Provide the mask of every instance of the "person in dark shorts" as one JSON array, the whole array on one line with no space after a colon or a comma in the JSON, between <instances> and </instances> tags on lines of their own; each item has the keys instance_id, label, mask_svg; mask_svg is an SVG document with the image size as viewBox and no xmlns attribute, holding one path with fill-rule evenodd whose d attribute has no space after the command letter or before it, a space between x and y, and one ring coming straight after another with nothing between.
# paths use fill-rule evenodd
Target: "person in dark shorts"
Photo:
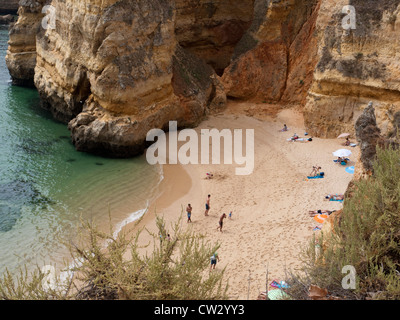
<instances>
[{"instance_id":1,"label":"person in dark shorts","mask_svg":"<svg viewBox=\"0 0 400 320\"><path fill-rule=\"evenodd\" d=\"M191 217L192 209L191 204L188 204L187 209L186 207L187 216L188 220L187 221L188 223L193 221L191 221Z\"/></svg>"},{"instance_id":2,"label":"person in dark shorts","mask_svg":"<svg viewBox=\"0 0 400 320\"><path fill-rule=\"evenodd\" d=\"M205 206L206 208L205 212L205 216L208 216L208 213L210 209L210 196L211 198L210 193L207 198Z\"/></svg>"},{"instance_id":3,"label":"person in dark shorts","mask_svg":"<svg viewBox=\"0 0 400 320\"><path fill-rule=\"evenodd\" d=\"M213 269L215 269L217 263L217 259L218 261L220 260L217 252L216 251L210 259L211 261L210 272Z\"/></svg>"},{"instance_id":4,"label":"person in dark shorts","mask_svg":"<svg viewBox=\"0 0 400 320\"><path fill-rule=\"evenodd\" d=\"M220 218L219 223L219 227L218 225L217 231L219 228L221 233L222 231L223 223L223 219L227 218L226 217L226 215L224 212Z\"/></svg>"}]
</instances>

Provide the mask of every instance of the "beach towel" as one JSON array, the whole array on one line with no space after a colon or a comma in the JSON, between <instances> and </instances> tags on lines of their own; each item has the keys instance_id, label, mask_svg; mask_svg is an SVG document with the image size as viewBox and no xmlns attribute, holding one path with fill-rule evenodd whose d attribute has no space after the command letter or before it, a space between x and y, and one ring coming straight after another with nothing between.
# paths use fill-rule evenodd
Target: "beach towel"
<instances>
[{"instance_id":1,"label":"beach towel","mask_svg":"<svg viewBox=\"0 0 400 320\"><path fill-rule=\"evenodd\" d=\"M268 291L268 298L271 300L277 300L286 299L290 297L282 290L280 289L273 289Z\"/></svg>"},{"instance_id":2,"label":"beach towel","mask_svg":"<svg viewBox=\"0 0 400 320\"><path fill-rule=\"evenodd\" d=\"M353 166L349 167L348 167L344 170L347 172L351 174L354 174L355 167Z\"/></svg>"},{"instance_id":3,"label":"beach towel","mask_svg":"<svg viewBox=\"0 0 400 320\"><path fill-rule=\"evenodd\" d=\"M313 179L324 178L324 175L319 175L315 176L307 176L308 179Z\"/></svg>"},{"instance_id":4,"label":"beach towel","mask_svg":"<svg viewBox=\"0 0 400 320\"><path fill-rule=\"evenodd\" d=\"M289 288L289 285L284 281L282 281L278 282L277 280L273 280L270 285L271 286L275 288L280 288L278 289L285 288Z\"/></svg>"},{"instance_id":5,"label":"beach towel","mask_svg":"<svg viewBox=\"0 0 400 320\"><path fill-rule=\"evenodd\" d=\"M318 222L319 223L323 223L328 216L324 214L319 214L315 216L314 215L314 220Z\"/></svg>"},{"instance_id":6,"label":"beach towel","mask_svg":"<svg viewBox=\"0 0 400 320\"><path fill-rule=\"evenodd\" d=\"M335 199L331 198L333 199L329 199L329 201L332 201L343 202L343 199Z\"/></svg>"},{"instance_id":7,"label":"beach towel","mask_svg":"<svg viewBox=\"0 0 400 320\"><path fill-rule=\"evenodd\" d=\"M351 142L350 147L356 147L358 145L354 143L352 143Z\"/></svg>"}]
</instances>

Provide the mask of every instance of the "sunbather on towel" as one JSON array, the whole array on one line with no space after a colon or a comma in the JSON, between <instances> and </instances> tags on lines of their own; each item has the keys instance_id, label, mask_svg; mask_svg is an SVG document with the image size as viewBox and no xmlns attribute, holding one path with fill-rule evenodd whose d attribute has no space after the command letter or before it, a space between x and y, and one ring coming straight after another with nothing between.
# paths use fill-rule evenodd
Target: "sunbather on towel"
<instances>
[{"instance_id":1,"label":"sunbather on towel","mask_svg":"<svg viewBox=\"0 0 400 320\"><path fill-rule=\"evenodd\" d=\"M329 215L335 211L323 210L318 210L316 211L309 211L309 215L312 216L318 215L321 214Z\"/></svg>"},{"instance_id":2,"label":"sunbather on towel","mask_svg":"<svg viewBox=\"0 0 400 320\"><path fill-rule=\"evenodd\" d=\"M320 174L319 173L319 172L321 168L320 166L313 166L313 169L309 176L311 177L315 177Z\"/></svg>"},{"instance_id":3,"label":"sunbather on towel","mask_svg":"<svg viewBox=\"0 0 400 320\"><path fill-rule=\"evenodd\" d=\"M330 200L344 200L344 195L340 194L339 196L339 194L331 195L328 194L325 198L325 199Z\"/></svg>"}]
</instances>

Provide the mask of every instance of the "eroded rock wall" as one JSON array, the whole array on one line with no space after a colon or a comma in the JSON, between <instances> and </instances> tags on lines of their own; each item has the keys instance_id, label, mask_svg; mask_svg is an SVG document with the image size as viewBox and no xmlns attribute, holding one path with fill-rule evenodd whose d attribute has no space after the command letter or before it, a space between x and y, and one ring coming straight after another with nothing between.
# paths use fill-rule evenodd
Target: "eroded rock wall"
<instances>
[{"instance_id":1,"label":"eroded rock wall","mask_svg":"<svg viewBox=\"0 0 400 320\"><path fill-rule=\"evenodd\" d=\"M378 2L370 0L255 0L235 1L177 0L173 1L155 0L81 0L22 0L18 20L10 32L10 44L6 60L14 83L24 85L34 83L40 94L43 106L51 111L56 118L69 124L73 141L78 150L117 156L130 156L138 153L146 146L145 135L152 128L166 128L168 120L178 120L181 127L194 126L208 114L225 106L227 97L248 100L304 107L305 123L310 134L322 137L334 137L343 131L354 132L354 123L364 106L370 101L374 103L377 121L383 132L391 132L400 110L398 51L400 35L399 0L383 0ZM345 30L342 25L343 9L346 5L355 6L357 23L355 30ZM42 7L50 3L56 11L56 24L54 29L41 27Z\"/></svg>"},{"instance_id":2,"label":"eroded rock wall","mask_svg":"<svg viewBox=\"0 0 400 320\"><path fill-rule=\"evenodd\" d=\"M216 74L211 67L198 59L192 68L183 68L189 53L180 47L175 36L175 17L176 11L173 2L158 0L142 1L138 0L124 1L67 0L65 1L52 1L57 16L55 29L41 29L36 38L36 63L34 75L34 83L39 92L44 107L50 110L56 118L64 122L69 122L73 143L78 150L116 157L128 157L140 153L146 146L146 133L153 128L162 128L166 129L170 120L176 120L182 128L195 125L207 114L208 107L217 109L224 104L224 94L218 91L218 79L210 77ZM179 79L184 79L180 86L175 86ZM197 66L198 72L192 72Z\"/></svg>"},{"instance_id":3,"label":"eroded rock wall","mask_svg":"<svg viewBox=\"0 0 400 320\"><path fill-rule=\"evenodd\" d=\"M286 0L270 1L256 0L254 6L254 18L250 27L236 47L232 62L222 77L228 96L239 99L254 99L259 102L286 103L300 103L305 101L307 90L312 80L312 71L316 63L317 43L313 33L320 3L315 0Z\"/></svg>"},{"instance_id":4,"label":"eroded rock wall","mask_svg":"<svg viewBox=\"0 0 400 320\"><path fill-rule=\"evenodd\" d=\"M384 134L390 131L393 126L394 114L400 109L400 69L398 63L400 56L399 50L400 44L400 0L383 0L379 1L367 0L323 0L317 22L316 31L318 39L318 63L314 73L312 86L309 92L304 112L306 126L308 131L316 136L333 138L343 132L354 133L354 125L356 120L369 101L373 102L376 112L377 123ZM347 4L355 8L356 28L346 30L342 23L344 18L350 14L342 11Z\"/></svg>"},{"instance_id":5,"label":"eroded rock wall","mask_svg":"<svg viewBox=\"0 0 400 320\"><path fill-rule=\"evenodd\" d=\"M41 21L44 16L42 12L43 6L49 1L43 0L22 0L18 12L18 21L10 28L9 37L9 44L6 57L6 63L12 78L12 80L15 85L28 86L33 86L34 71L36 64L36 34L39 32Z\"/></svg>"},{"instance_id":6,"label":"eroded rock wall","mask_svg":"<svg viewBox=\"0 0 400 320\"><path fill-rule=\"evenodd\" d=\"M254 0L176 0L176 27L175 31L177 40L181 46L201 58L215 69L217 74L221 75L226 67L229 65L236 46L252 23L254 11Z\"/></svg>"}]
</instances>

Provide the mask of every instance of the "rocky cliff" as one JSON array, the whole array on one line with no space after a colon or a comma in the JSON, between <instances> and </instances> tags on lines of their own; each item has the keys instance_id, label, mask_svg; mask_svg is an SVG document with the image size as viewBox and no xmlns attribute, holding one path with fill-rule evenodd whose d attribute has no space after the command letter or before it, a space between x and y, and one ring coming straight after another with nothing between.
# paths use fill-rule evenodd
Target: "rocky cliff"
<instances>
[{"instance_id":1,"label":"rocky cliff","mask_svg":"<svg viewBox=\"0 0 400 320\"><path fill-rule=\"evenodd\" d=\"M18 10L19 2L19 0L2 0L0 3L0 15L5 14L16 14Z\"/></svg>"},{"instance_id":2,"label":"rocky cliff","mask_svg":"<svg viewBox=\"0 0 400 320\"><path fill-rule=\"evenodd\" d=\"M312 71L317 61L317 40L314 36L314 30L317 16L319 11L320 1L315 0L269 1L255 0L254 17L251 25L236 47L232 61L222 77L228 96L238 99L254 99L259 102L286 103L304 103L307 91L312 81Z\"/></svg>"},{"instance_id":3,"label":"rocky cliff","mask_svg":"<svg viewBox=\"0 0 400 320\"><path fill-rule=\"evenodd\" d=\"M354 125L357 118L368 103L372 101L375 107L377 120L383 134L389 132L393 126L394 114L400 109L400 70L398 66L400 39L400 0L383 0L379 1L367 0L324 0L321 5L316 25L316 33L318 40L318 62L313 77L313 82L308 94L304 112L306 125L311 134L322 137L334 137L344 131L354 133ZM351 12L343 8L347 5L351 5L355 10L355 30L344 26L350 22Z\"/></svg>"},{"instance_id":4,"label":"rocky cliff","mask_svg":"<svg viewBox=\"0 0 400 320\"><path fill-rule=\"evenodd\" d=\"M17 21L10 30L9 35L10 39L6 59L7 66L9 70L14 84L25 86L33 86L34 70L36 63L36 36L40 29L41 21L44 16L42 13L42 9L46 2L43 0L32 1L28 0L22 0L19 10L19 16Z\"/></svg>"},{"instance_id":5,"label":"rocky cliff","mask_svg":"<svg viewBox=\"0 0 400 320\"><path fill-rule=\"evenodd\" d=\"M18 22L11 29L7 61L14 83L23 85L33 83L39 91L43 106L51 111L56 118L69 124L76 149L114 156L129 156L139 153L146 146L145 135L150 128L165 128L169 120L177 120L181 127L194 126L209 113L224 108L227 98L303 107L307 129L313 136L334 137L342 131L354 132L354 123L368 102L372 101L376 107L377 121L383 133L392 131L396 113L400 108L398 54L400 22L398 18L400 0L338 0L186 0L122 0L118 1L74 0L22 0ZM56 19L55 28L42 28L40 23L44 15L41 10L46 3L55 7ZM348 4L356 9L356 29L345 29L342 23L348 12L342 10Z\"/></svg>"}]
</instances>

